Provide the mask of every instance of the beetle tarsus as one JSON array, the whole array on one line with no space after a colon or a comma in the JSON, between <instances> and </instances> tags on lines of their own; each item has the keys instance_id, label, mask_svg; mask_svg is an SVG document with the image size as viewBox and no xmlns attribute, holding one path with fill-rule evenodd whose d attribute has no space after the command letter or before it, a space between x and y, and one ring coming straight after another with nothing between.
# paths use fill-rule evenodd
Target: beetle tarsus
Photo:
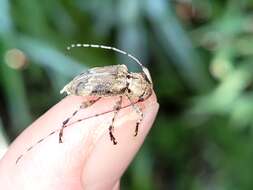
<instances>
[{"instance_id":1,"label":"beetle tarsus","mask_svg":"<svg viewBox=\"0 0 253 190\"><path fill-rule=\"evenodd\" d=\"M63 128L61 128L59 135L59 143L63 143L62 139L63 133Z\"/></svg>"},{"instance_id":2,"label":"beetle tarsus","mask_svg":"<svg viewBox=\"0 0 253 190\"><path fill-rule=\"evenodd\" d=\"M138 135L139 125L141 123L138 122L136 123L135 132L134 136L136 137Z\"/></svg>"},{"instance_id":3,"label":"beetle tarsus","mask_svg":"<svg viewBox=\"0 0 253 190\"><path fill-rule=\"evenodd\" d=\"M113 128L111 125L109 128L109 132L110 138L114 145L118 144L117 143L116 138L114 136L112 132Z\"/></svg>"}]
</instances>

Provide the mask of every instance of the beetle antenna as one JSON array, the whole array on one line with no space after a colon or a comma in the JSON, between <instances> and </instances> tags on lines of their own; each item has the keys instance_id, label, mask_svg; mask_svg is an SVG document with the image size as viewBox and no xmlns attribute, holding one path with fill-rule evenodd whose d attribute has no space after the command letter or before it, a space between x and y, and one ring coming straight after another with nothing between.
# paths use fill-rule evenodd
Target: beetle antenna
<instances>
[{"instance_id":1,"label":"beetle antenna","mask_svg":"<svg viewBox=\"0 0 253 190\"><path fill-rule=\"evenodd\" d=\"M139 59L138 59L134 56L127 52L114 47L102 45L94 44L84 44L86 43L82 44L78 43L76 44L72 44L69 46L67 46L67 50L70 50L74 48L97 48L111 50L122 54L127 56L136 62L142 69L142 70L146 76L151 85L152 85L152 80L149 72L147 68L141 63Z\"/></svg>"},{"instance_id":2,"label":"beetle antenna","mask_svg":"<svg viewBox=\"0 0 253 190\"><path fill-rule=\"evenodd\" d=\"M92 44L82 44L78 43L76 44L71 44L71 45L67 47L67 51L68 50L75 48L82 48L80 47L87 48L97 48L110 50L120 53L129 57L133 60L140 66L141 66L142 69L145 68L142 63L141 63L139 59L138 59L134 56L129 53L114 47L102 45Z\"/></svg>"}]
</instances>

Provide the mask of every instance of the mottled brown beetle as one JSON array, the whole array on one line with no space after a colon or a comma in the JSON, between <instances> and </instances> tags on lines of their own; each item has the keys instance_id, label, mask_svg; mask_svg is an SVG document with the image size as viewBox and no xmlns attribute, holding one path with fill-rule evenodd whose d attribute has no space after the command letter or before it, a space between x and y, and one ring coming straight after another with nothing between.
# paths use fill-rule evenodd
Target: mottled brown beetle
<instances>
[{"instance_id":1,"label":"mottled brown beetle","mask_svg":"<svg viewBox=\"0 0 253 190\"><path fill-rule=\"evenodd\" d=\"M87 108L93 104L102 97L111 96L119 96L119 99L116 103L114 107L114 115L112 119L111 125L109 127L109 134L113 144L118 144L113 134L114 124L115 118L117 114L121 107L122 100L122 96L126 96L129 100L134 110L138 113L140 117L136 124L135 133L136 137L138 133L138 128L141 121L143 117L143 114L138 106L134 104L134 100L142 101L148 98L152 93L152 80L148 69L143 66L137 58L126 52L113 47L105 46L101 45L85 44L73 44L67 48L69 50L76 47L93 48L99 48L112 50L120 53L126 55L135 61L142 68L142 72L139 73L129 72L125 65L117 65L101 67L96 67L82 73L76 77L61 90L61 94L65 92L69 95L86 96L94 96L99 98L88 102L84 102L80 108ZM63 123L59 135L59 142L62 143L63 130L69 121L79 110L76 110L71 117L67 118Z\"/></svg>"},{"instance_id":2,"label":"mottled brown beetle","mask_svg":"<svg viewBox=\"0 0 253 190\"><path fill-rule=\"evenodd\" d=\"M86 96L90 96L97 97L97 99L83 102L79 109L74 111L70 117L63 121L59 134L59 143L62 143L63 131L68 125L69 121L77 114L79 110L86 108L92 105L96 102L103 97L114 96L118 96L119 100L115 102L114 110L114 114L111 123L109 127L109 134L110 138L115 146L117 142L113 134L114 126L114 122L117 115L120 109L121 109L122 97L125 96L129 99L131 105L136 112L140 116L136 123L135 132L134 136L137 136L139 126L143 118L143 114L141 110L136 103L146 99L152 95L153 87L152 80L149 72L147 68L143 66L139 60L130 54L126 52L113 47L101 45L85 44L73 44L66 49L71 50L69 49L79 47L88 48L100 48L115 51L119 53L123 54L129 57L135 61L142 68L142 72L137 73L133 72L129 72L127 67L124 65L115 65L111 66L99 67L92 68L84 72L77 76L62 89L61 93L65 92L69 95ZM36 144L40 143L49 136L55 134L57 130L52 132L46 137L39 140ZM17 158L16 162L17 164L24 154L22 154ZM26 152L30 151L34 146L34 145L26 149ZM82 121L80 118L77 122Z\"/></svg>"}]
</instances>

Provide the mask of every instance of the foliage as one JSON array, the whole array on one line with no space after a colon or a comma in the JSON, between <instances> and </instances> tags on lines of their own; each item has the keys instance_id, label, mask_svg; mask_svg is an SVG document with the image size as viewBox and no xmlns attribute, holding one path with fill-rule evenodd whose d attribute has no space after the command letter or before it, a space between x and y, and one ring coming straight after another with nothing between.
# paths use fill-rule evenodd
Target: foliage
<instances>
[{"instance_id":1,"label":"foliage","mask_svg":"<svg viewBox=\"0 0 253 190\"><path fill-rule=\"evenodd\" d=\"M60 99L59 90L70 78L86 68L119 63L125 63L133 70L138 69L126 59L118 55L113 56L98 50L76 50L69 54L65 51L65 47L72 42L80 42L112 45L128 51L140 58L150 70L160 106L158 117L152 130L139 154L123 178L122 183L122 189L141 189L145 190L156 189L219 189L239 189L244 190L253 188L251 162L253 155L252 147L253 141L252 127L253 123L253 77L252 73L253 49L253 19L252 14L253 2L249 0L236 1L230 0L223 1L219 0L210 1L206 0L185 1L145 0L141 1L127 0L59 1L40 1L28 0L16 1L0 0L0 83L1 87L0 96L0 113L5 132L10 140L14 138L30 123Z\"/></svg>"}]
</instances>

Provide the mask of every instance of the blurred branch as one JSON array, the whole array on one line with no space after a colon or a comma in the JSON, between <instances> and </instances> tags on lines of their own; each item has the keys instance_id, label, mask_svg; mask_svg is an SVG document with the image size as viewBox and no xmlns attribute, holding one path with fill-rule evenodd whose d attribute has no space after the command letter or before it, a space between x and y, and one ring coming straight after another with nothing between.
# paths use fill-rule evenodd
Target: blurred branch
<instances>
[{"instance_id":1,"label":"blurred branch","mask_svg":"<svg viewBox=\"0 0 253 190\"><path fill-rule=\"evenodd\" d=\"M10 11L10 7L9 2L8 0L0 0L0 24L1 22L0 31L0 35L4 35L2 34L7 33L11 31L12 31L13 27L11 19Z\"/></svg>"},{"instance_id":2,"label":"blurred branch","mask_svg":"<svg viewBox=\"0 0 253 190\"><path fill-rule=\"evenodd\" d=\"M120 0L119 2L118 15L119 13L118 22L118 26L119 30L117 38L118 43L120 48L128 51L134 52L134 55L139 56L143 64L147 63L147 49L148 51L147 42L147 32L144 27L142 19L142 10L141 8L142 4L140 1L130 0ZM134 64L129 64L129 60L123 59L119 59L121 64L123 63L127 65L130 69L137 70L135 69L140 67L139 66ZM122 58L122 56L118 56L120 57Z\"/></svg>"},{"instance_id":3,"label":"blurred branch","mask_svg":"<svg viewBox=\"0 0 253 190\"><path fill-rule=\"evenodd\" d=\"M207 74L205 70L204 71L204 66L196 52L195 52L191 42L178 21L171 7L170 8L171 4L164 0L156 0L158 1L147 0L146 7L147 15L150 20L152 24L153 29L158 40L162 47L158 47L164 50L171 59L184 79L186 83L197 91L201 91L209 88L210 82Z\"/></svg>"},{"instance_id":4,"label":"blurred branch","mask_svg":"<svg viewBox=\"0 0 253 190\"><path fill-rule=\"evenodd\" d=\"M6 95L6 99L10 115L11 121L14 127L13 132L15 131L16 132L21 130L30 123L32 119L31 118L30 112L28 107L27 98L23 81L21 74L19 71L9 68L6 64L2 63L1 65L0 63L0 68L1 76L3 80L2 85L3 85L3 89Z\"/></svg>"},{"instance_id":5,"label":"blurred branch","mask_svg":"<svg viewBox=\"0 0 253 190\"><path fill-rule=\"evenodd\" d=\"M30 58L31 59L36 63L40 64L41 66L50 68L55 71L62 75L70 77L72 77L81 71L87 69L87 67L65 55L48 44L44 42L24 36L20 36L19 39L19 44L22 49L26 52L27 52ZM67 54L67 49L66 52Z\"/></svg>"},{"instance_id":6,"label":"blurred branch","mask_svg":"<svg viewBox=\"0 0 253 190\"><path fill-rule=\"evenodd\" d=\"M0 63L0 72L2 77L2 81L3 91L5 92L6 96L7 105L8 107L11 120L11 123L13 126L12 132L16 133L18 131L25 127L31 120L31 116L28 107L23 80L21 75L19 71L9 68L4 62L5 51L15 43L13 32L13 26L11 17L10 12L10 8L9 1L0 0L0 21L2 21L0 29L1 34L0 39L2 43L2 47L0 51L2 54L2 63Z\"/></svg>"}]
</instances>

